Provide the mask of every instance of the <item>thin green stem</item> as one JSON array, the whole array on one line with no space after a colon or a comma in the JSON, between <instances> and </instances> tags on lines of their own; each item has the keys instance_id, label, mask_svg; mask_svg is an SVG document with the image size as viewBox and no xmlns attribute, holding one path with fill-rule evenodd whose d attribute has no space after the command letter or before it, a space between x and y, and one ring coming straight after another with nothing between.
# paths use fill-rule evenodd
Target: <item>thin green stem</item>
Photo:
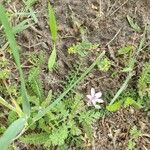
<instances>
[{"instance_id":1,"label":"thin green stem","mask_svg":"<svg viewBox=\"0 0 150 150\"><path fill-rule=\"evenodd\" d=\"M14 107L5 100L0 96L0 103L9 109L13 111L18 113L16 109L14 108L16 107Z\"/></svg>"},{"instance_id":2,"label":"thin green stem","mask_svg":"<svg viewBox=\"0 0 150 150\"><path fill-rule=\"evenodd\" d=\"M109 105L112 105L120 95L126 88L128 84L128 83L132 77L134 75L132 74L134 73L130 72L127 77L125 81L115 95L111 101Z\"/></svg>"}]
</instances>

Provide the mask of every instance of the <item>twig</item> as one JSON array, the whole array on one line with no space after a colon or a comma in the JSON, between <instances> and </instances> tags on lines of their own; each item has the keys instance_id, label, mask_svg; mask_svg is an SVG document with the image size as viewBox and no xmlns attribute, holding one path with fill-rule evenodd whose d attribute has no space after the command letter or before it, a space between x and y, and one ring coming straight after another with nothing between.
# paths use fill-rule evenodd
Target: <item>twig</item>
<instances>
[{"instance_id":1,"label":"twig","mask_svg":"<svg viewBox=\"0 0 150 150\"><path fill-rule=\"evenodd\" d=\"M122 28L123 27L121 27L114 36L105 46L105 47L109 45L117 36L120 32Z\"/></svg>"},{"instance_id":2,"label":"twig","mask_svg":"<svg viewBox=\"0 0 150 150\"><path fill-rule=\"evenodd\" d=\"M109 15L110 16L111 16L115 13L123 6L129 1L127 0L123 3L123 4L119 6L116 10Z\"/></svg>"}]
</instances>

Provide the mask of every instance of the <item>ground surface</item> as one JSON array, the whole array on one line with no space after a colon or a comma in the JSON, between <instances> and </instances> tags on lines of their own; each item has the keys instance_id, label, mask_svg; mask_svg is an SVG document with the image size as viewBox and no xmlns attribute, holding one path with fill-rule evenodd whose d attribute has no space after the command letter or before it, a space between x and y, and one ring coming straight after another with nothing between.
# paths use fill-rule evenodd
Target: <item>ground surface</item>
<instances>
[{"instance_id":1,"label":"ground surface","mask_svg":"<svg viewBox=\"0 0 150 150\"><path fill-rule=\"evenodd\" d=\"M92 57L87 60L90 62L95 58L95 53L98 51L106 50L106 54L112 62L112 68L109 72L105 73L98 72L94 70L85 81L86 84L78 88L86 94L90 87L95 87L105 93L105 91L110 92L118 89L125 77L120 71L124 67L120 60L122 59L117 56L117 49L128 44L133 44L136 48L142 34L133 32L126 19L126 15L131 15L144 31L145 25L150 25L150 0L74 0L50 0L56 12L57 21L59 33L59 41L57 45L58 55L58 71L50 75L47 71L46 67L43 66L43 72L40 74L44 84L45 91L51 88L56 91L61 88L62 83L61 83L68 71L72 69L76 57L70 56L67 52L67 48L73 44L81 40L79 29L82 25L86 30L86 34L89 41L100 44L100 48L92 52ZM137 150L146 150L150 149L150 114L147 112L128 109L124 109L105 117L95 125L95 140L90 149L101 150L126 150L129 138L129 130L135 125L140 129L143 134L147 134L147 136L140 137L137 142ZM41 0L41 2L37 3L34 7L38 17L38 23L29 29L26 30L18 36L19 43L23 50L22 55L25 59L25 55L28 51L38 53L41 49L45 53L48 59L50 52L51 43L47 21L47 10L45 9L47 6L47 0ZM132 81L134 83L129 85L133 88L137 81L136 73L137 75L140 71L144 61L150 59L149 47L139 56L135 74ZM8 6L7 4L8 9L13 10L14 8L18 10L22 7L17 0L13 0ZM29 62L24 61L24 65L28 70ZM150 35L147 35L146 40L150 40ZM117 76L112 76L114 69Z\"/></svg>"}]
</instances>

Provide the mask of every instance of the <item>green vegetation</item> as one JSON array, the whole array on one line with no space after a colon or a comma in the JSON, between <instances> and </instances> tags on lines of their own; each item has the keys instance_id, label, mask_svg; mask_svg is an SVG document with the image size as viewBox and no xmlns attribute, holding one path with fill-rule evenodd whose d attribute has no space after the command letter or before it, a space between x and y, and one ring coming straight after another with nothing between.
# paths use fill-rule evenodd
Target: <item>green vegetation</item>
<instances>
[{"instance_id":1,"label":"green vegetation","mask_svg":"<svg viewBox=\"0 0 150 150\"><path fill-rule=\"evenodd\" d=\"M50 3L48 3L48 23L51 36L52 47L50 55L47 60L43 51L37 52L31 52L26 53L27 57L23 57L21 53L22 52L16 39L17 35L38 22L37 16L32 7L38 0L26 0L28 1L23 1L25 5L25 13L29 13L30 19L21 20L14 28L11 24L11 15L7 13L5 7L0 3L0 24L6 38L6 43L10 46L7 50L5 49L1 53L7 53L10 57L10 59L4 55L0 56L0 104L7 113L2 112L1 118L5 118L5 121L0 122L0 146L3 150L12 149L18 149L14 141L16 140L24 144L30 145L41 146L45 149L49 149L52 148L64 150L69 149L70 145L78 149L85 149L85 139L92 143L94 138L93 131L93 126L96 122L99 119L110 112L112 113L122 108L127 108L132 107L136 109L144 108L144 110L148 110L150 105L148 100L150 97L150 62L145 62L138 78L135 89L129 84L135 73L135 67L138 62L137 58L143 49L147 30L145 29L142 35L139 46L135 46L128 44L120 48L117 52L117 54L122 61L123 65L119 73L124 75L125 78L122 84L117 90L112 91L113 94L107 98L108 93L105 90L104 98L106 109L104 104L100 109L96 109L93 105L89 105L84 93L79 92L78 87L79 83L81 85L92 70L102 73L107 73L111 70L114 74L113 63L106 53L106 51L96 52L93 61L89 58L94 50L100 48L100 44L93 43L83 37L76 43L71 46L67 49L67 54L72 56L75 55L77 59L74 62L72 69L68 73L63 82L62 88L57 91L50 89L46 92L44 82L41 77L47 70L49 75L53 73L59 68L54 69L57 63L57 52L58 32L55 14L53 9ZM143 134L135 127L133 127L130 132L130 137L128 145L128 149L131 150L135 148L136 140ZM141 33L142 29L136 24L130 16L126 17L132 29L136 32ZM13 73L13 69L10 69L13 60L19 81L10 83L8 81ZM27 71L22 69L26 66L22 62L25 58L29 64ZM90 60L86 64L86 59ZM92 91L90 96L92 97ZM94 94L100 94L100 92ZM97 100L101 97L100 95Z\"/></svg>"}]
</instances>

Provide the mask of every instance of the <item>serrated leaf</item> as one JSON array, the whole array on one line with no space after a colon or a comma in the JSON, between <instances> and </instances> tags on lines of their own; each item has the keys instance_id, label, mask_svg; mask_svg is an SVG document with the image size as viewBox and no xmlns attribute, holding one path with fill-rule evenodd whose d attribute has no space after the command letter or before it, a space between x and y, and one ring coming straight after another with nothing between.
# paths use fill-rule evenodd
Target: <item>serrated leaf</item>
<instances>
[{"instance_id":1,"label":"serrated leaf","mask_svg":"<svg viewBox=\"0 0 150 150\"><path fill-rule=\"evenodd\" d=\"M55 15L54 11L51 5L50 4L49 2L48 5L48 10L49 24L50 29L53 42L56 43L57 37L57 27Z\"/></svg>"},{"instance_id":2,"label":"serrated leaf","mask_svg":"<svg viewBox=\"0 0 150 150\"><path fill-rule=\"evenodd\" d=\"M26 144L31 144L38 145L45 144L46 141L49 140L49 133L43 132L39 133L31 133L27 135L25 135L25 136L20 138L21 142L25 143Z\"/></svg>"},{"instance_id":3,"label":"serrated leaf","mask_svg":"<svg viewBox=\"0 0 150 150\"><path fill-rule=\"evenodd\" d=\"M49 137L53 145L63 145L65 140L68 136L68 129L66 125L63 125L61 126L57 129L53 131L51 135Z\"/></svg>"},{"instance_id":4,"label":"serrated leaf","mask_svg":"<svg viewBox=\"0 0 150 150\"><path fill-rule=\"evenodd\" d=\"M19 119L13 122L8 128L0 139L0 148L3 150L7 150L9 145L14 139L23 129L26 123L26 119L24 118L19 118Z\"/></svg>"},{"instance_id":5,"label":"serrated leaf","mask_svg":"<svg viewBox=\"0 0 150 150\"><path fill-rule=\"evenodd\" d=\"M120 109L122 105L123 101L119 101L114 103L113 104L106 107L107 110L111 112L114 112Z\"/></svg>"},{"instance_id":6,"label":"serrated leaf","mask_svg":"<svg viewBox=\"0 0 150 150\"><path fill-rule=\"evenodd\" d=\"M120 55L129 53L132 49L133 50L134 47L132 45L128 45L128 46L120 48L118 51L119 56Z\"/></svg>"},{"instance_id":7,"label":"serrated leaf","mask_svg":"<svg viewBox=\"0 0 150 150\"><path fill-rule=\"evenodd\" d=\"M142 131L138 130L137 126L133 126L131 130L130 131L130 132L132 139L136 139L143 134L140 132Z\"/></svg>"},{"instance_id":8,"label":"serrated leaf","mask_svg":"<svg viewBox=\"0 0 150 150\"><path fill-rule=\"evenodd\" d=\"M110 69L111 65L111 62L107 57L97 62L97 67L98 65L99 70L106 72Z\"/></svg>"},{"instance_id":9,"label":"serrated leaf","mask_svg":"<svg viewBox=\"0 0 150 150\"><path fill-rule=\"evenodd\" d=\"M141 31L141 29L138 25L137 23L134 23L133 18L132 18L128 15L127 14L127 19L130 25L133 29L134 31L139 32Z\"/></svg>"},{"instance_id":10,"label":"serrated leaf","mask_svg":"<svg viewBox=\"0 0 150 150\"><path fill-rule=\"evenodd\" d=\"M73 129L71 131L72 135L74 135L78 136L82 133L80 129L77 127L73 127Z\"/></svg>"}]
</instances>

